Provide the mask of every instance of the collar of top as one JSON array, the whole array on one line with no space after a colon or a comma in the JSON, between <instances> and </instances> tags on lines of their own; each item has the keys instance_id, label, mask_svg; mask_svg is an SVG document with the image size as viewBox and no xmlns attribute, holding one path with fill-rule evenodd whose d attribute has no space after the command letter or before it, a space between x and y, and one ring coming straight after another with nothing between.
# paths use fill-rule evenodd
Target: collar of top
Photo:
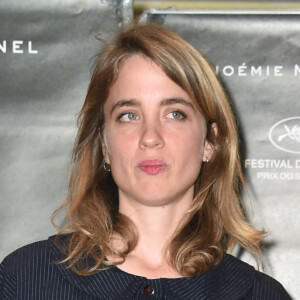
<instances>
[{"instance_id":1,"label":"collar of top","mask_svg":"<svg viewBox=\"0 0 300 300\"><path fill-rule=\"evenodd\" d=\"M255 276L255 269L251 266L228 254L224 254L223 260L217 266L206 272L192 278L170 278L148 279L144 277L131 274L125 272L116 267L112 267L95 274L87 276L81 276L75 273L64 263L55 264L64 278L72 285L89 295L95 296L99 299L110 299L114 300L127 299L142 299L137 294L152 295L154 299L214 299L233 300L242 298L248 293L254 282ZM48 242L54 262L64 259L64 255L54 243L54 237L50 237Z\"/></svg>"}]
</instances>

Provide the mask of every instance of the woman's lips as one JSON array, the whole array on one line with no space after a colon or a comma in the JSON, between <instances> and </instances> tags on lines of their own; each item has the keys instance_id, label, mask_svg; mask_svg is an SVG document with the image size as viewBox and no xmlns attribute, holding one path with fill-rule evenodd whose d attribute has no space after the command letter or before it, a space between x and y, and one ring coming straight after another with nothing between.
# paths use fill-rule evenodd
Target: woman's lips
<instances>
[{"instance_id":1,"label":"woman's lips","mask_svg":"<svg viewBox=\"0 0 300 300\"><path fill-rule=\"evenodd\" d=\"M167 169L168 165L163 161L158 159L147 159L149 160L145 160L140 163L139 163L137 167L142 171L146 173L151 175L155 175Z\"/></svg>"}]
</instances>

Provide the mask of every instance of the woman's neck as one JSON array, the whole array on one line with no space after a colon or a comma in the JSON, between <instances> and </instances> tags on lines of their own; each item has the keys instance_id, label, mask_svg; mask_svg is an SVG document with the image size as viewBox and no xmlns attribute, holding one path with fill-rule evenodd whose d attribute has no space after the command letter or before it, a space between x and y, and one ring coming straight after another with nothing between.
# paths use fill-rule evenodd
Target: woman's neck
<instances>
[{"instance_id":1,"label":"woman's neck","mask_svg":"<svg viewBox=\"0 0 300 300\"><path fill-rule=\"evenodd\" d=\"M126 256L125 262L118 266L122 270L133 274L150 278L155 278L166 277L171 278L182 277L177 271L172 268L168 262L167 246L173 236L175 231L183 220L186 211L190 208L191 200L187 200L163 206L152 207L133 205L120 205L120 212L124 214L132 220L136 227L138 232L138 243L134 250Z\"/></svg>"}]
</instances>

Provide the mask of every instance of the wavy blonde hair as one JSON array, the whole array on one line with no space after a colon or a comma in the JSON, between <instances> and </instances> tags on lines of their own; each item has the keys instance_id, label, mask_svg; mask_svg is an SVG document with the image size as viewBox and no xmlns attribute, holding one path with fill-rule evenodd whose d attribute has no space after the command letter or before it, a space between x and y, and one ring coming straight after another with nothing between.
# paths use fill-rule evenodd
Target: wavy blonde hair
<instances>
[{"instance_id":1,"label":"wavy blonde hair","mask_svg":"<svg viewBox=\"0 0 300 300\"><path fill-rule=\"evenodd\" d=\"M184 276L191 277L208 270L221 261L225 251L230 252L237 243L257 257L260 253L260 243L264 232L251 227L245 217L239 195L240 187L245 184L240 162L237 129L233 113L223 88L210 65L198 51L174 32L160 25L147 23L145 24L135 24L122 30L96 57L93 74L88 89L86 99L78 117L79 129L73 153L73 166L69 184L68 197L62 206L54 212L53 218L60 209L66 209L65 219L67 225L60 230L57 236L68 233L65 262L77 273L87 275L99 271L103 266L118 263L110 262L105 258L113 253L124 260L137 244L138 237L134 224L125 216L118 212L118 189L110 173L104 170L104 159L102 150L103 130L105 123L103 108L110 88L117 76L120 63L134 54L140 54L150 59L162 69L168 77L187 92L207 121L207 139L214 147L214 154L209 163L204 164L195 185L193 204L185 216L184 221L174 234L167 247L169 261L172 267ZM122 251L116 252L111 245L111 239L114 234L120 235L126 246ZM211 123L217 123L217 135L212 128Z\"/></svg>"}]
</instances>

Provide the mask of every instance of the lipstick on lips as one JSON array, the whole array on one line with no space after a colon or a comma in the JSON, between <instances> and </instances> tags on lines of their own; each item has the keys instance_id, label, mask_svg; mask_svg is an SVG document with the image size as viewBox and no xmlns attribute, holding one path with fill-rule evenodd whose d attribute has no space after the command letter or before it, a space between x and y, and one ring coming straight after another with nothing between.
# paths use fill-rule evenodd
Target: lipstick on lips
<instances>
[{"instance_id":1,"label":"lipstick on lips","mask_svg":"<svg viewBox=\"0 0 300 300\"><path fill-rule=\"evenodd\" d=\"M138 166L137 167L142 171L150 175L155 175L167 169L168 166L167 165L164 161L157 159L147 159L138 164Z\"/></svg>"}]
</instances>

